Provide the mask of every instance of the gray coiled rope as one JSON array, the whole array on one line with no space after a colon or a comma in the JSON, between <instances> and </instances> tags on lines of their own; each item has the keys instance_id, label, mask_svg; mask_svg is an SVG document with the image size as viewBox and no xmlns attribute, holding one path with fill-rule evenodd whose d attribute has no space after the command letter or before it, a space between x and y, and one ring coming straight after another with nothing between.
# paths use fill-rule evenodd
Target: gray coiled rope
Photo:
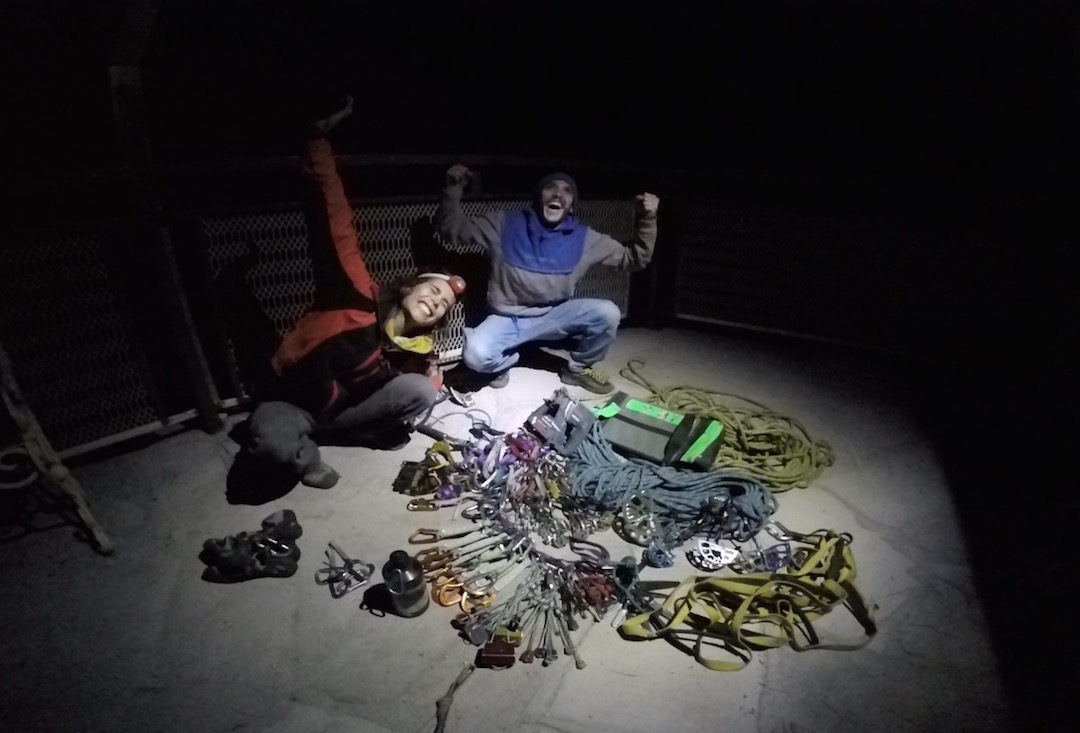
<instances>
[{"instance_id":1,"label":"gray coiled rope","mask_svg":"<svg viewBox=\"0 0 1080 733\"><path fill-rule=\"evenodd\" d=\"M607 512L618 512L625 508L634 496L644 493L664 519L680 524L690 523L700 517L704 508L720 503L730 513L736 513L741 520L736 527L730 527L726 535L736 541L747 541L760 531L777 509L776 500L763 484L753 479L727 471L696 472L669 466L659 466L643 460L625 459L617 454L603 433L599 422L594 426L569 463L570 494L577 499Z\"/></svg>"}]
</instances>

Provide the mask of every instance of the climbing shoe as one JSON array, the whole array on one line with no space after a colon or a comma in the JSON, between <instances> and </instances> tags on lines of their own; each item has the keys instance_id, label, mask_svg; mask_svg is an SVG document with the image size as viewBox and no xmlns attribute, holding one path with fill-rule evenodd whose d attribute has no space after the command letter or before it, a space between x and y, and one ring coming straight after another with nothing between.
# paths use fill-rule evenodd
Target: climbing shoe
<instances>
[{"instance_id":1,"label":"climbing shoe","mask_svg":"<svg viewBox=\"0 0 1080 733\"><path fill-rule=\"evenodd\" d=\"M579 372L571 371L568 367L563 369L560 374L561 382L565 384L579 386L595 394L606 394L614 391L614 386L606 374L592 365Z\"/></svg>"}]
</instances>

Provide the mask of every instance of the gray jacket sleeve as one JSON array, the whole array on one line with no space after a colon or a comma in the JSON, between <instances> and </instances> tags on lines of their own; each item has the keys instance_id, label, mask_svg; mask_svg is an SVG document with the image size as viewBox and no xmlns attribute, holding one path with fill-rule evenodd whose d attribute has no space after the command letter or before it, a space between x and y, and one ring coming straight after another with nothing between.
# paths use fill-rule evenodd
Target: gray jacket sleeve
<instances>
[{"instance_id":1,"label":"gray jacket sleeve","mask_svg":"<svg viewBox=\"0 0 1080 733\"><path fill-rule=\"evenodd\" d=\"M461 208L462 186L444 188L440 196L440 201L434 216L436 230L446 243L449 249L456 251L473 246L477 246L486 251L497 243L501 234L504 212L500 211L488 212L475 217L468 217Z\"/></svg>"},{"instance_id":2,"label":"gray jacket sleeve","mask_svg":"<svg viewBox=\"0 0 1080 733\"><path fill-rule=\"evenodd\" d=\"M657 221L655 216L647 218L638 216L635 223L635 231L627 244L620 243L611 237L589 228L586 238L584 256L590 266L596 264L632 271L644 269L651 261L657 236Z\"/></svg>"}]
</instances>

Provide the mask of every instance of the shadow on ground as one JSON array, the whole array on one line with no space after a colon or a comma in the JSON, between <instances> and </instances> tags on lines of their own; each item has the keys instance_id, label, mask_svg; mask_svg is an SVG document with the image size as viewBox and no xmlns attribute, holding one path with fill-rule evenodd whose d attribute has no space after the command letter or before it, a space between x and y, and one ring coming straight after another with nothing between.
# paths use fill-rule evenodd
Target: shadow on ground
<instances>
[{"instance_id":1,"label":"shadow on ground","mask_svg":"<svg viewBox=\"0 0 1080 733\"><path fill-rule=\"evenodd\" d=\"M935 440L949 481L1004 684L1008 692L1018 731L1071 731L1080 728L1080 712L1064 692L1080 647L1076 632L1067 627L1070 600L1080 578L1080 552L1071 530L1080 513L1073 460L1080 437L1077 392L1073 375L1055 372L1053 364L1065 365L1065 359L1002 360L998 353L947 367L939 364L922 375L927 400L922 413Z\"/></svg>"}]
</instances>

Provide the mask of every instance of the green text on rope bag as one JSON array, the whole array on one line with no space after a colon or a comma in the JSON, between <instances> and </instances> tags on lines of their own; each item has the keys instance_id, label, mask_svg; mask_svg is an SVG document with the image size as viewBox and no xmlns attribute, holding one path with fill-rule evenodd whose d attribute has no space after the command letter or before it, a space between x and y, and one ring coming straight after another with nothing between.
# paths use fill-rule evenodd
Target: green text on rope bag
<instances>
[{"instance_id":1,"label":"green text on rope bag","mask_svg":"<svg viewBox=\"0 0 1080 733\"><path fill-rule=\"evenodd\" d=\"M704 417L682 414L632 397L619 391L612 400L597 411L597 416L603 420L603 435L619 453L664 465L684 464L703 470L711 469L719 450L723 426L719 421Z\"/></svg>"}]
</instances>

